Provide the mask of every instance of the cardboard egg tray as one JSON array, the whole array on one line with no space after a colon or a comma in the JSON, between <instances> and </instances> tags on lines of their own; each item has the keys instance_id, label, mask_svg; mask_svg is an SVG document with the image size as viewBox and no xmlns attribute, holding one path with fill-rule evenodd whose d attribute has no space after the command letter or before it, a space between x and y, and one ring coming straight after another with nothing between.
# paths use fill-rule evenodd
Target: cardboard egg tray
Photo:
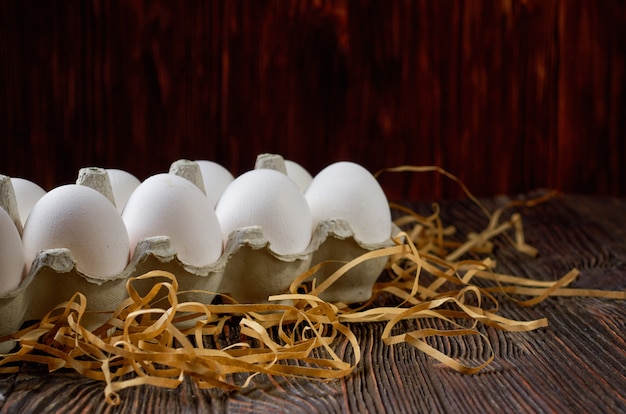
<instances>
[{"instance_id":1,"label":"cardboard egg tray","mask_svg":"<svg viewBox=\"0 0 626 414\"><path fill-rule=\"evenodd\" d=\"M311 242L305 251L296 255L280 255L273 251L259 226L244 227L231 233L219 261L205 267L194 267L180 261L167 236L145 238L139 242L131 259L123 272L105 281L80 272L70 250L63 248L40 251L27 275L18 288L0 295L0 337L16 331L26 322L39 319L56 306L70 299L77 291L86 296L89 319L83 322L94 327L108 320L107 311L112 311L128 296L126 285L128 278L141 275L152 270L168 271L176 275L183 301L212 302L216 293L228 294L241 303L264 303L270 295L285 293L293 280L315 264L329 260L347 262L369 251L392 245L391 240L375 245L365 245L356 240L347 222L338 219L321 222L314 231ZM336 283L320 295L323 299L333 302L355 303L365 301L371 296L373 283L378 279L386 263L386 257L366 261L353 268ZM90 186L111 199L111 187L104 169L92 168L81 170L77 183ZM170 172L184 177L197 184L201 178L200 170L194 162L182 160L171 165ZM8 177L0 176L2 187L0 193L1 206L8 210L11 217L16 217L14 195ZM324 267L315 275L318 285L341 265L336 263ZM136 280L134 287L141 293L149 292L155 279ZM6 352L11 345L7 342L0 344L0 352ZM257 163L257 168L265 168Z\"/></svg>"}]
</instances>

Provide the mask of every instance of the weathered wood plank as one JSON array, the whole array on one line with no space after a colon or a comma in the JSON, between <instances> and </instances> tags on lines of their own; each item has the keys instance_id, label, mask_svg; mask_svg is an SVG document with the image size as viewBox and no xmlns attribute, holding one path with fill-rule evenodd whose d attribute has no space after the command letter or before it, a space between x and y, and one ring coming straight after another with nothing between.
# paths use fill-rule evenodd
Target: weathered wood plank
<instances>
[{"instance_id":1,"label":"weathered wood plank","mask_svg":"<svg viewBox=\"0 0 626 414\"><path fill-rule=\"evenodd\" d=\"M170 390L147 386L121 391L122 406L109 408L103 400L103 384L68 373L45 374L33 366L20 374L0 376L0 413L25 412L151 412L155 413L232 412L317 412L324 413L357 412L463 412L475 413L512 411L519 412L624 412L626 404L626 302L597 298L551 298L535 306L524 308L505 300L501 303L503 315L524 320L548 317L550 327L527 333L507 333L490 328L481 328L488 337L496 357L493 363L475 376L459 374L408 345L386 346L379 339L384 325L380 323L353 324L352 328L359 339L364 357L353 375L340 380L322 382L260 376L254 379L251 387L241 391L201 390L188 379L178 389ZM626 215L626 200L567 195L533 208L521 208L525 220L527 240L540 250L540 257L528 258L512 252L506 243L498 240L494 254L502 271L548 280L559 277L572 266L580 267L581 275L575 286L626 289L626 242L622 236ZM460 339L436 338L431 342L439 349L471 365L477 365L488 357L487 345L476 336ZM456 223L461 234L484 225L484 219L476 208L466 201L441 201L443 221ZM351 351L347 343L342 341L333 345L340 356ZM400 329L416 328L417 321L404 321ZM442 327L440 322L419 321L420 326ZM490 207L503 202L503 198L485 200ZM417 205L417 209L428 211L430 206L426 203ZM234 328L230 334L236 337L238 332Z\"/></svg>"}]
</instances>

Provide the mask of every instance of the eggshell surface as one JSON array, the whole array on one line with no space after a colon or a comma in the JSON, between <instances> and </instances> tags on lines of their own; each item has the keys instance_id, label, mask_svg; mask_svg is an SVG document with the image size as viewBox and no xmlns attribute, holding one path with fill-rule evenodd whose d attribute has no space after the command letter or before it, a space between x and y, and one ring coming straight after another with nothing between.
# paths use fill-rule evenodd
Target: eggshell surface
<instances>
[{"instance_id":1,"label":"eggshell surface","mask_svg":"<svg viewBox=\"0 0 626 414\"><path fill-rule=\"evenodd\" d=\"M119 213L121 214L131 194L140 184L140 180L128 172L118 169L106 169L112 189L116 207Z\"/></svg>"},{"instance_id":2,"label":"eggshell surface","mask_svg":"<svg viewBox=\"0 0 626 414\"><path fill-rule=\"evenodd\" d=\"M81 185L70 184L58 187L45 194L34 206L25 224L23 232L23 242L27 267L29 268L39 251L56 248L68 248L76 261L76 266L79 271L89 276L106 279L120 274L128 263L129 255L129 241L123 221L113 204L104 196L94 189Z\"/></svg>"},{"instance_id":3,"label":"eggshell surface","mask_svg":"<svg viewBox=\"0 0 626 414\"><path fill-rule=\"evenodd\" d=\"M206 266L218 260L222 252L222 239L220 226L210 201L195 184L182 177L172 174L163 173L152 176L140 184L130 197L123 212L122 217L127 228L132 254L136 245L141 239L154 236L165 236L169 237L179 259L187 264L199 267Z\"/></svg>"},{"instance_id":4,"label":"eggshell surface","mask_svg":"<svg viewBox=\"0 0 626 414\"><path fill-rule=\"evenodd\" d=\"M384 242L390 238L392 224L388 201L379 183L370 172L360 165L352 162L342 161L329 165L316 175L305 192L305 196L311 210L314 229L322 220L333 219L342 219L346 221L354 233L355 240L367 244L374 244Z\"/></svg>"},{"instance_id":5,"label":"eggshell surface","mask_svg":"<svg viewBox=\"0 0 626 414\"><path fill-rule=\"evenodd\" d=\"M0 294L4 293L18 287L24 275L25 265L24 252L21 238L13 221L7 212L2 208L0 208Z\"/></svg>"},{"instance_id":6,"label":"eggshell surface","mask_svg":"<svg viewBox=\"0 0 626 414\"><path fill-rule=\"evenodd\" d=\"M205 160L197 160L196 162L200 169L204 185L206 195L211 202L213 207L215 207L224 190L234 180L234 176L224 167L216 162Z\"/></svg>"},{"instance_id":7,"label":"eggshell surface","mask_svg":"<svg viewBox=\"0 0 626 414\"><path fill-rule=\"evenodd\" d=\"M299 164L291 160L286 160L284 161L287 174L298 186L303 192L304 192L311 182L313 178L309 172L303 167Z\"/></svg>"},{"instance_id":8,"label":"eggshell surface","mask_svg":"<svg viewBox=\"0 0 626 414\"><path fill-rule=\"evenodd\" d=\"M15 193L18 211L22 225L24 224L32 208L35 204L46 192L43 188L31 181L21 178L11 178L11 182Z\"/></svg>"},{"instance_id":9,"label":"eggshell surface","mask_svg":"<svg viewBox=\"0 0 626 414\"><path fill-rule=\"evenodd\" d=\"M312 233L310 209L299 187L288 177L283 173L270 169L255 169L238 176L226 189L222 195L216 207L216 214L221 225L225 244L231 232L247 226L260 226L264 237L270 242L269 248L276 253L284 255L301 253L307 248L311 240Z\"/></svg>"}]
</instances>

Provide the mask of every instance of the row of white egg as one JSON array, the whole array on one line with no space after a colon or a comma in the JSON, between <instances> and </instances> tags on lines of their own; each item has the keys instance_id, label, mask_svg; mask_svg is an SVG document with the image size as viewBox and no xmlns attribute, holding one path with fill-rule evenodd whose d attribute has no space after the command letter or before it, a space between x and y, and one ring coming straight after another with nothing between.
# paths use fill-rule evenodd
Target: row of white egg
<instances>
[{"instance_id":1,"label":"row of white egg","mask_svg":"<svg viewBox=\"0 0 626 414\"><path fill-rule=\"evenodd\" d=\"M21 238L17 227L5 211L0 211L0 271L0 293L18 287L40 250L65 247L71 251L80 272L95 278L103 279L120 274L128 264L136 245L143 239L154 236L168 236L180 262L199 267L210 265L219 259L229 238L236 230L250 226L259 226L273 251L279 255L298 254L308 248L315 227L324 220L343 219L349 224L355 239L366 244L377 244L389 239L391 231L391 219L387 199L375 178L363 166L350 162L339 162L329 165L314 177L298 164L278 156L260 156L255 169L235 177L219 164L208 161L194 161L202 174L198 183L171 172L154 175L141 182L133 176L121 170L106 170L112 193L107 196L85 185L63 185L46 193L19 179L11 179L14 188L21 219L24 224ZM32 190L23 191L27 184Z\"/></svg>"}]
</instances>

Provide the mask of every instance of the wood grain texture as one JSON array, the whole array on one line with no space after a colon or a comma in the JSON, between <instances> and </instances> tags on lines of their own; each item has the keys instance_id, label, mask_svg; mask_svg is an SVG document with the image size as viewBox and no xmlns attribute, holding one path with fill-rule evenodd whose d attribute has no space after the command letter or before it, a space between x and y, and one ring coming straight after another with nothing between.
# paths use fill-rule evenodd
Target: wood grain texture
<instances>
[{"instance_id":1,"label":"wood grain texture","mask_svg":"<svg viewBox=\"0 0 626 414\"><path fill-rule=\"evenodd\" d=\"M45 374L33 365L25 366L20 374L0 376L0 413L34 412L47 413L114 413L118 412L183 413L209 412L244 413L282 412L287 413L348 413L460 412L475 413L525 412L595 413L625 412L626 405L626 302L593 298L551 298L535 306L524 308L504 299L501 303L503 315L524 320L548 317L550 327L527 333L507 333L490 328L482 328L496 355L494 362L477 375L469 376L460 374L407 345L386 346L379 340L384 325L380 323L352 324L364 357L353 374L341 380L322 382L260 376L253 380L252 386L241 391L199 390L192 381L186 380L178 389L170 390L146 386L122 391L122 406L109 408L103 400L103 384L68 373ZM521 208L528 242L539 249L540 255L532 259L516 252L503 240L497 238L494 255L500 271L541 279L554 280L575 266L582 271L574 286L618 290L626 290L626 244L625 240L626 199L567 195L532 208ZM469 202L441 200L443 222L458 226L459 237L486 224L481 212ZM487 345L474 336L461 339L433 338L432 345L467 364L478 364L488 357ZM408 329L420 326L441 327L439 322L424 321L404 321L398 329ZM343 340L332 345L340 356L348 356L352 349ZM485 199L486 204L492 208L507 201L507 196ZM432 204L425 202L414 205L417 211L429 212ZM237 327L232 327L227 335L235 340L238 336Z\"/></svg>"},{"instance_id":2,"label":"wood grain texture","mask_svg":"<svg viewBox=\"0 0 626 414\"><path fill-rule=\"evenodd\" d=\"M439 165L460 176L478 195L508 194L551 187L568 192L626 195L625 137L626 80L626 4L622 1L563 0L385 1L377 0L279 1L275 0L195 1L57 1L31 2L4 0L0 4L0 174L30 178L47 189L75 180L78 169L84 166L118 167L143 177L166 170L178 158L208 159L220 162L236 174L252 168L256 154L274 151L298 162L314 173L335 160L348 159L361 163L372 171L402 164ZM411 200L459 196L458 188L437 176L396 175L383 181L390 198Z\"/></svg>"}]
</instances>

